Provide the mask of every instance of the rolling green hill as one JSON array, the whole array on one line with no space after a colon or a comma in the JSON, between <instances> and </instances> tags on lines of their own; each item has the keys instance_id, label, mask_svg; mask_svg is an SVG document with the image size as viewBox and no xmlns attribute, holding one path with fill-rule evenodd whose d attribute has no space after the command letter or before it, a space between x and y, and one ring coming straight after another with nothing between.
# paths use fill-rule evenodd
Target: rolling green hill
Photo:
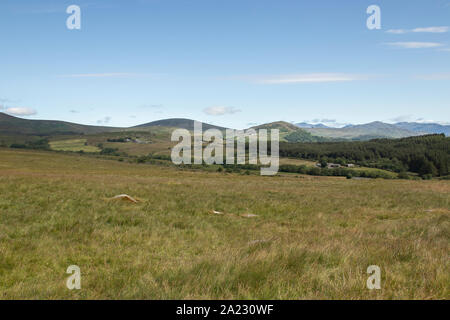
<instances>
[{"instance_id":1,"label":"rolling green hill","mask_svg":"<svg viewBox=\"0 0 450 320\"><path fill-rule=\"evenodd\" d=\"M259 129L268 129L266 130L274 129L278 129L280 134L280 140L287 142L318 142L329 141L331 140L323 137L315 136L305 130L294 125L290 123L282 121L274 122L252 127L252 129L258 130Z\"/></svg>"},{"instance_id":2,"label":"rolling green hill","mask_svg":"<svg viewBox=\"0 0 450 320\"><path fill-rule=\"evenodd\" d=\"M159 120L147 123L132 127L129 129L138 129L156 127L166 127L179 128L186 129L192 131L194 130L194 120L183 118L173 118L169 119ZM227 128L204 123L202 123L202 130L215 129L224 130Z\"/></svg>"},{"instance_id":3,"label":"rolling green hill","mask_svg":"<svg viewBox=\"0 0 450 320\"><path fill-rule=\"evenodd\" d=\"M63 121L51 120L32 120L19 118L5 114L0 112L0 135L33 135L40 136L47 135L70 134L91 134L103 132L119 131L121 128L108 127L102 126L94 126L77 124Z\"/></svg>"}]
</instances>

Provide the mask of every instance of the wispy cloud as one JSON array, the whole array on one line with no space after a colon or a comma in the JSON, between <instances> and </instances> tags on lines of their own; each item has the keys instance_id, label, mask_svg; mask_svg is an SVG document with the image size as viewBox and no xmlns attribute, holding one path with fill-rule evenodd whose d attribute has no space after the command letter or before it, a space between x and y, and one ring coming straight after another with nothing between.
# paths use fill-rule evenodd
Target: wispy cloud
<instances>
[{"instance_id":1,"label":"wispy cloud","mask_svg":"<svg viewBox=\"0 0 450 320\"><path fill-rule=\"evenodd\" d=\"M386 44L391 46L408 49L412 49L431 48L435 48L443 46L443 44L442 43L432 42L390 42L386 43Z\"/></svg>"},{"instance_id":2,"label":"wispy cloud","mask_svg":"<svg viewBox=\"0 0 450 320\"><path fill-rule=\"evenodd\" d=\"M442 125L450 125L450 123L445 121L434 120L422 118L418 118L413 121L413 122L424 123L436 123Z\"/></svg>"},{"instance_id":3,"label":"wispy cloud","mask_svg":"<svg viewBox=\"0 0 450 320\"><path fill-rule=\"evenodd\" d=\"M354 74L338 73L309 73L305 74L294 74L280 75L268 76L256 77L249 79L256 83L265 84L284 84L307 83L315 83L338 82L354 81L363 80L367 80L368 76Z\"/></svg>"},{"instance_id":4,"label":"wispy cloud","mask_svg":"<svg viewBox=\"0 0 450 320\"><path fill-rule=\"evenodd\" d=\"M211 107L210 107L203 109L203 112L208 115L219 116L229 114L234 114L238 112L241 112L241 110L234 107L220 106L213 106Z\"/></svg>"},{"instance_id":5,"label":"wispy cloud","mask_svg":"<svg viewBox=\"0 0 450 320\"><path fill-rule=\"evenodd\" d=\"M438 27L428 27L416 28L412 30L412 32L421 33L421 32L428 33L445 33L449 31L450 29L448 26L442 26Z\"/></svg>"},{"instance_id":6,"label":"wispy cloud","mask_svg":"<svg viewBox=\"0 0 450 320\"><path fill-rule=\"evenodd\" d=\"M397 34L404 34L408 32L408 30L402 29L390 29L386 31L386 33Z\"/></svg>"},{"instance_id":7,"label":"wispy cloud","mask_svg":"<svg viewBox=\"0 0 450 320\"><path fill-rule=\"evenodd\" d=\"M329 119L326 118L322 119L314 119L310 122L315 123L334 123L338 120L334 119Z\"/></svg>"},{"instance_id":8,"label":"wispy cloud","mask_svg":"<svg viewBox=\"0 0 450 320\"><path fill-rule=\"evenodd\" d=\"M8 107L2 106L2 107L4 111L5 112L12 115L25 116L35 115L37 112L37 111L31 108L23 107Z\"/></svg>"},{"instance_id":9,"label":"wispy cloud","mask_svg":"<svg viewBox=\"0 0 450 320\"><path fill-rule=\"evenodd\" d=\"M448 125L448 122L444 122L435 120L414 117L413 115L403 115L396 117L386 120L387 123L409 122L422 123L435 123L443 125Z\"/></svg>"},{"instance_id":10,"label":"wispy cloud","mask_svg":"<svg viewBox=\"0 0 450 320\"><path fill-rule=\"evenodd\" d=\"M411 29L390 29L386 31L386 33L397 34L403 34L411 32L416 33L445 33L450 31L450 27L446 26L435 26L431 27L422 27Z\"/></svg>"}]
</instances>

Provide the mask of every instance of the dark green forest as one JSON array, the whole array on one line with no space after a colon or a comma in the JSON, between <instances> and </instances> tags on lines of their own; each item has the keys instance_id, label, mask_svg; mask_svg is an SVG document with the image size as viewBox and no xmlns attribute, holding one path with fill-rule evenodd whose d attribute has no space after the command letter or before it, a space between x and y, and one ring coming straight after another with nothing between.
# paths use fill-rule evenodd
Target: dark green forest
<instances>
[{"instance_id":1,"label":"dark green forest","mask_svg":"<svg viewBox=\"0 0 450 320\"><path fill-rule=\"evenodd\" d=\"M368 141L336 142L302 143L280 143L280 156L307 159L311 159L319 161L331 162L345 165L351 163L363 166L389 170L400 173L407 172L412 172L420 175L445 176L449 174L450 158L450 138L442 134L431 134L433 135L418 136L399 139L376 139Z\"/></svg>"}]
</instances>

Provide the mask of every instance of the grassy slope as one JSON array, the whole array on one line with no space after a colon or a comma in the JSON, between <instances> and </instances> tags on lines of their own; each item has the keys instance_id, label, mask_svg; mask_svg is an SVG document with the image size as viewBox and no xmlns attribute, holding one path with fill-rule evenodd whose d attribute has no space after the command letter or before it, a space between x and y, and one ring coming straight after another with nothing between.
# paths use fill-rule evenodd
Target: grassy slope
<instances>
[{"instance_id":1,"label":"grassy slope","mask_svg":"<svg viewBox=\"0 0 450 320\"><path fill-rule=\"evenodd\" d=\"M79 133L90 134L95 133L122 130L119 128L84 125L62 121L50 120L33 120L14 117L0 112L0 135L52 135L64 133Z\"/></svg>"},{"instance_id":2,"label":"grassy slope","mask_svg":"<svg viewBox=\"0 0 450 320\"><path fill-rule=\"evenodd\" d=\"M66 140L63 140L53 141L49 143L51 149L55 150L64 151L71 151L75 152L79 151L88 152L98 152L102 150L98 148L98 147L90 145L86 145L87 139L70 139Z\"/></svg>"},{"instance_id":3,"label":"grassy slope","mask_svg":"<svg viewBox=\"0 0 450 320\"><path fill-rule=\"evenodd\" d=\"M308 167L315 167L317 163L317 161L308 160L304 159L290 158L281 157L280 160L280 165L284 164L291 165L298 165L296 166L304 165ZM353 167L350 169L355 170L370 172L377 172L389 175L393 178L397 178L397 174L391 171L376 168L364 167L356 166L358 167Z\"/></svg>"},{"instance_id":4,"label":"grassy slope","mask_svg":"<svg viewBox=\"0 0 450 320\"><path fill-rule=\"evenodd\" d=\"M449 299L449 211L450 185L448 181L357 180L338 178L301 176L268 177L188 171L154 166L123 163L81 156L0 148L0 298L291 298L406 298ZM71 263L80 266L82 274L82 290L69 291L65 286L66 269ZM372 264L380 265L382 272L382 290L366 290L366 267ZM141 199L140 204L116 203L104 199L124 192ZM259 214L256 218L239 217L244 213ZM226 215L211 215L210 210L219 210Z\"/></svg>"}]
</instances>

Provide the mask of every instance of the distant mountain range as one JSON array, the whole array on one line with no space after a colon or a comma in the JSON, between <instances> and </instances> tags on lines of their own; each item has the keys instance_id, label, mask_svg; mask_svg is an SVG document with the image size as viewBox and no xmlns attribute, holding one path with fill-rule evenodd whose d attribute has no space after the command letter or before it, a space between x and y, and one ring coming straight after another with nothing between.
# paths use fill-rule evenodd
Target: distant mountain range
<instances>
[{"instance_id":1,"label":"distant mountain range","mask_svg":"<svg viewBox=\"0 0 450 320\"><path fill-rule=\"evenodd\" d=\"M379 121L357 125L348 125L342 128L335 128L320 124L310 124L303 122L295 125L309 132L314 135L331 138L358 140L367 140L377 138L398 138L428 134L437 134L444 133L447 137L450 133L450 125L442 125L435 123L400 122L393 124L384 123Z\"/></svg>"},{"instance_id":2,"label":"distant mountain range","mask_svg":"<svg viewBox=\"0 0 450 320\"><path fill-rule=\"evenodd\" d=\"M406 122L400 122L395 124L397 127L420 133L430 133L428 134L437 133L443 133L447 136L449 136L450 134L450 125L443 125L435 123L428 123Z\"/></svg>"},{"instance_id":3,"label":"distant mountain range","mask_svg":"<svg viewBox=\"0 0 450 320\"><path fill-rule=\"evenodd\" d=\"M439 133L443 133L448 136L450 132L450 126L433 123L425 123L403 122L393 124L389 124L377 121L366 124L356 125L350 125L343 128L334 128L321 124L315 124L301 123L293 124L282 121L279 121L251 127L255 129L280 129L280 140L291 142L316 142L338 140L367 140L375 138L398 138L428 134ZM0 112L0 135L29 135L42 136L72 134L93 134L107 132L149 130L156 127L173 128L183 128L189 130L194 130L194 119L176 118L159 120L127 128L84 125L64 121L52 120L32 120L19 118L9 115ZM202 123L203 130L214 128L215 129L224 130L227 128L205 123Z\"/></svg>"},{"instance_id":4,"label":"distant mountain range","mask_svg":"<svg viewBox=\"0 0 450 320\"><path fill-rule=\"evenodd\" d=\"M315 124L311 124L304 122L300 122L302 123L298 123L294 124L298 127L303 128L330 128L330 127L325 125L321 123Z\"/></svg>"}]
</instances>

